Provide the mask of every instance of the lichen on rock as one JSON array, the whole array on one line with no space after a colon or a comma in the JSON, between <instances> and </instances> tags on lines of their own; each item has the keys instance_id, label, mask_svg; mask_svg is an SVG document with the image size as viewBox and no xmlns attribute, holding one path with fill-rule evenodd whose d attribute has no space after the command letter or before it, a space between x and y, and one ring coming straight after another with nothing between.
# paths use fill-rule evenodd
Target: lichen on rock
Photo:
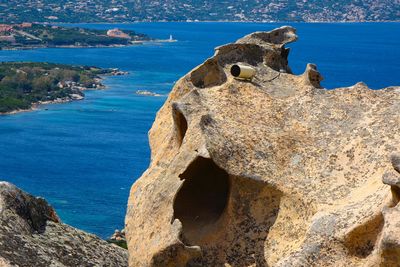
<instances>
[{"instance_id":1,"label":"lichen on rock","mask_svg":"<svg viewBox=\"0 0 400 267\"><path fill-rule=\"evenodd\" d=\"M286 26L267 32L259 32L248 35L234 43L218 47L214 56L179 80L158 114L149 135L152 154L150 166L140 179L132 186L126 218L126 228L130 266L392 266L397 266L400 248L399 227L396 223L400 193L399 156L391 156L399 150L398 143L400 132L400 87L392 87L380 90L371 90L362 82L350 87L327 90L321 86L322 76L315 65L309 64L302 75L292 75L288 62L289 49L285 45L298 39L294 28ZM252 81L238 80L230 75L231 66L238 63L250 66L257 71Z\"/></svg>"}]
</instances>

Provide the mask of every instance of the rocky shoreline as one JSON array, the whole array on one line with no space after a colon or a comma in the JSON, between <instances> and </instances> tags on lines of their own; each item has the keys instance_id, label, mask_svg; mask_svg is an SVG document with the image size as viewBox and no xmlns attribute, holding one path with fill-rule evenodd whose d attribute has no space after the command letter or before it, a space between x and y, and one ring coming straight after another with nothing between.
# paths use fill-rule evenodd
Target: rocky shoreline
<instances>
[{"instance_id":1,"label":"rocky shoreline","mask_svg":"<svg viewBox=\"0 0 400 267\"><path fill-rule=\"evenodd\" d=\"M32 103L32 107L28 109L21 109L15 110L8 112L0 112L0 116L11 115L13 115L26 112L30 112L35 111L40 109L39 107L43 105L56 104L68 103L69 102L83 100L85 96L76 94L72 94L70 97L58 98L54 100L50 101L41 101L34 103ZM87 88L83 90L96 90L96 89L89 89ZM97 90L101 90L102 89L98 89Z\"/></svg>"},{"instance_id":2,"label":"rocky shoreline","mask_svg":"<svg viewBox=\"0 0 400 267\"><path fill-rule=\"evenodd\" d=\"M68 48L72 49L89 48L117 48L134 46L147 44L156 43L167 43L176 42L176 40L171 41L167 39L165 40L160 39L160 40L156 39L154 40L133 41L129 44L123 45L122 44L104 45L92 45L94 46L88 45L59 45L55 46L41 45L28 46L18 47L1 47L0 50L9 51L30 50L36 49L55 48Z\"/></svg>"},{"instance_id":3,"label":"rocky shoreline","mask_svg":"<svg viewBox=\"0 0 400 267\"><path fill-rule=\"evenodd\" d=\"M70 49L77 48L111 48L126 47L130 46L139 45L143 43L144 42L137 42L132 44L126 45L97 45L93 46L85 45L61 45L57 46L37 45L33 46L15 47L4 47L0 49L1 50L9 51L28 50L38 49L49 48L72 48Z\"/></svg>"},{"instance_id":4,"label":"rocky shoreline","mask_svg":"<svg viewBox=\"0 0 400 267\"><path fill-rule=\"evenodd\" d=\"M107 74L100 75L100 78L96 79L96 86L89 88L90 87L75 86L74 89L78 90L79 93L75 93L63 98L58 98L54 100L46 101L40 101L33 103L31 108L27 109L21 109L15 110L8 112L0 112L0 116L8 115L12 115L20 113L29 112L39 110L41 105L57 104L68 103L68 102L84 100L85 96L83 91L94 90L103 90L107 88L100 82L105 78L109 76L120 76L127 75L129 72L122 71L117 68L114 68Z\"/></svg>"},{"instance_id":5,"label":"rocky shoreline","mask_svg":"<svg viewBox=\"0 0 400 267\"><path fill-rule=\"evenodd\" d=\"M160 97L164 95L150 91L146 90L137 90L136 89L135 94L143 96L147 96Z\"/></svg>"}]
</instances>

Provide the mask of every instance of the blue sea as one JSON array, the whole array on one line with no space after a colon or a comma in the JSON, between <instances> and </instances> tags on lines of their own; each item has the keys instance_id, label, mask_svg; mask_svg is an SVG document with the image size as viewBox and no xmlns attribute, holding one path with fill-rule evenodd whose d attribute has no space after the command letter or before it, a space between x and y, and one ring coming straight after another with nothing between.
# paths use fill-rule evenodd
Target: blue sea
<instances>
[{"instance_id":1,"label":"blue sea","mask_svg":"<svg viewBox=\"0 0 400 267\"><path fill-rule=\"evenodd\" d=\"M158 110L176 81L186 73L212 55L214 47L231 42L253 31L267 31L284 24L274 23L265 24L259 23L139 23L118 25L102 24L81 24L79 26L102 29L117 28L134 30L156 38L167 39L171 33L178 43L155 43L119 48L42 49L19 51L0 51L0 61L42 61L119 68L130 73L125 76L109 77L104 80L108 90L86 92L85 100L71 103L47 105L36 111L0 117L0 178L13 183L30 193L44 197L55 207L63 222L106 238L110 236L115 229L123 227L127 201L130 187L148 166L150 154L147 134ZM361 80L376 90L391 85L400 85L400 23L390 23L312 24L289 24L298 29L299 40L291 45L290 64L294 73L299 74L303 72L307 63L315 63L325 79L323 85L327 88L332 88L352 85ZM158 97L136 95L135 90L147 90L163 95Z\"/></svg>"}]
</instances>

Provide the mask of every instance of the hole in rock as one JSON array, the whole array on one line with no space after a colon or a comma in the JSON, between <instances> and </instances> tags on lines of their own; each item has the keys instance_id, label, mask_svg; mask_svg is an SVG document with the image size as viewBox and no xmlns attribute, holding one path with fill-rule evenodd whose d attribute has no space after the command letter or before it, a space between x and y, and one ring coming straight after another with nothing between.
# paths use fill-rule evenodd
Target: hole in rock
<instances>
[{"instance_id":1,"label":"hole in rock","mask_svg":"<svg viewBox=\"0 0 400 267\"><path fill-rule=\"evenodd\" d=\"M191 244L201 246L202 256L191 260L186 266L188 267L209 266L233 266L237 267L248 266L275 266L268 264L266 256L267 250L271 251L269 255L278 253L279 248L288 252L284 255L290 255L290 246L286 247L280 243L271 242L267 245L270 229L275 223L281 210L280 209L281 197L282 193L270 185L260 180L230 175L229 178L229 198L227 206L219 220L214 224L206 234L200 231L194 232L198 235L192 235ZM289 232L287 235L298 235L297 229L282 229L282 232L276 233ZM291 220L284 214L282 220ZM290 206L295 204L288 202L283 203ZM284 228L281 220L279 228ZM287 223L288 227L297 225ZM285 236L281 239L291 239ZM304 226L300 225L298 229Z\"/></svg>"},{"instance_id":2,"label":"hole in rock","mask_svg":"<svg viewBox=\"0 0 400 267\"><path fill-rule=\"evenodd\" d=\"M180 177L185 180L177 194L174 203L174 217L181 221L183 225L183 237L185 242L192 243L200 236L203 236L209 232L212 225L220 218L224 211L228 201L230 184L229 179L229 174L220 168L210 159L199 157L194 161Z\"/></svg>"},{"instance_id":3,"label":"hole in rock","mask_svg":"<svg viewBox=\"0 0 400 267\"><path fill-rule=\"evenodd\" d=\"M365 258L370 255L373 251L377 242L379 234L382 230L384 222L383 215L379 214L356 228L350 233L348 235L345 240L345 244L349 250L350 253L355 256L361 258Z\"/></svg>"},{"instance_id":4,"label":"hole in rock","mask_svg":"<svg viewBox=\"0 0 400 267\"><path fill-rule=\"evenodd\" d=\"M239 62L246 63L252 66L257 66L261 63L263 63L263 57L265 53L263 48L258 45L254 44L230 44L219 48L218 59L219 64L222 66L230 65Z\"/></svg>"},{"instance_id":5,"label":"hole in rock","mask_svg":"<svg viewBox=\"0 0 400 267\"><path fill-rule=\"evenodd\" d=\"M175 107L174 108L174 113L173 111L174 117L174 119L176 127L177 137L180 146L182 143L188 128L188 124L186 119L184 115Z\"/></svg>"},{"instance_id":6,"label":"hole in rock","mask_svg":"<svg viewBox=\"0 0 400 267\"><path fill-rule=\"evenodd\" d=\"M226 77L225 73L222 69L218 64L217 62L210 60L208 60L201 66L197 69L192 72L190 78L193 85L198 88L204 88L216 86L221 85L226 82Z\"/></svg>"},{"instance_id":7,"label":"hole in rock","mask_svg":"<svg viewBox=\"0 0 400 267\"><path fill-rule=\"evenodd\" d=\"M391 186L392 197L393 201L393 207L397 205L400 201L400 188L396 186Z\"/></svg>"}]
</instances>

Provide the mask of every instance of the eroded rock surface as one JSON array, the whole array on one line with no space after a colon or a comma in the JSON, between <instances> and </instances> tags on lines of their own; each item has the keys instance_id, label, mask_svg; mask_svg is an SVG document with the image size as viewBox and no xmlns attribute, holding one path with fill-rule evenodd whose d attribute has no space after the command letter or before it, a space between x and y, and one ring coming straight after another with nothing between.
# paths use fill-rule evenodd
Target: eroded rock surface
<instances>
[{"instance_id":1,"label":"eroded rock surface","mask_svg":"<svg viewBox=\"0 0 400 267\"><path fill-rule=\"evenodd\" d=\"M95 236L61 223L55 211L44 199L34 197L20 190L10 183L4 182L0 182L0 266L40 267L101 266L112 266L119 267L128 265L128 258L127 251L114 245L109 244Z\"/></svg>"},{"instance_id":2,"label":"eroded rock surface","mask_svg":"<svg viewBox=\"0 0 400 267\"><path fill-rule=\"evenodd\" d=\"M132 187L126 219L126 227L131 266L385 266L399 266L400 236L399 210L400 182L399 166L400 114L400 87L394 87L373 91L361 82L351 87L326 90L319 85L322 78L315 65L309 64L303 75L292 75L287 60L289 51L284 45L298 39L292 27L283 27L269 32L259 32L246 36L235 43L216 48L215 55L178 81L165 104L161 109L149 134L152 156L150 167ZM237 63L250 65L258 71L251 81L234 79L230 74L230 67Z\"/></svg>"}]
</instances>

